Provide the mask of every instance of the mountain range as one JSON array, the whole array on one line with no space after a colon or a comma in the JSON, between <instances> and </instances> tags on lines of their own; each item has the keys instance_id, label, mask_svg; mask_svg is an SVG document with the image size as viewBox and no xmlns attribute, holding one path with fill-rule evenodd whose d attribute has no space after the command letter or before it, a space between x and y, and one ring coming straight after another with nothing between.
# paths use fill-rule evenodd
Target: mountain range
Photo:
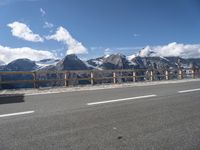
<instances>
[{"instance_id":1,"label":"mountain range","mask_svg":"<svg viewBox=\"0 0 200 150\"><path fill-rule=\"evenodd\" d=\"M46 59L39 61L34 61L27 59L18 59L11 62L5 65L1 65L0 67L0 71L35 71L46 70L44 71L53 70L94 70L92 69L100 70L131 69L168 69L187 68L191 67L200 68L200 58L194 58L186 59L178 57L160 57L150 56L146 57L136 56L128 56L128 57L122 54L114 54L108 55L85 61L83 61L73 54L65 56L62 60L56 59Z\"/></svg>"}]
</instances>

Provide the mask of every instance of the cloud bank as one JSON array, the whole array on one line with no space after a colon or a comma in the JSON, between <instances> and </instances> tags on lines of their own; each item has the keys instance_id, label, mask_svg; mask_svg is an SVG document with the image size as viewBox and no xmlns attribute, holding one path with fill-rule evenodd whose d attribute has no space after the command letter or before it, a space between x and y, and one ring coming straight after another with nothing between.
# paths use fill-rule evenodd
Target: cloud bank
<instances>
[{"instance_id":1,"label":"cloud bank","mask_svg":"<svg viewBox=\"0 0 200 150\"><path fill-rule=\"evenodd\" d=\"M84 54L88 53L88 51L86 47L84 47L82 43L73 38L69 32L68 31L68 30L62 27L59 27L56 32L55 34L51 35L46 37L47 40L55 40L59 42L63 42L66 46L67 44L68 49L66 53L67 55L70 54Z\"/></svg>"},{"instance_id":2,"label":"cloud bank","mask_svg":"<svg viewBox=\"0 0 200 150\"><path fill-rule=\"evenodd\" d=\"M38 34L34 34L30 28L25 24L20 22L15 21L15 22L8 24L7 26L11 28L12 35L21 39L23 39L27 41L36 42L42 42L45 40Z\"/></svg>"},{"instance_id":3,"label":"cloud bank","mask_svg":"<svg viewBox=\"0 0 200 150\"><path fill-rule=\"evenodd\" d=\"M174 42L172 43L167 44L169 45L157 46L147 46L143 49L141 50L139 54L141 57L152 56L161 56L165 57L176 56L176 57L178 56L184 58L200 58L200 44L181 44Z\"/></svg>"},{"instance_id":4,"label":"cloud bank","mask_svg":"<svg viewBox=\"0 0 200 150\"><path fill-rule=\"evenodd\" d=\"M54 54L48 51L40 50L33 49L28 47L16 48L5 47L1 45L0 46L0 61L3 61L4 63L8 63L14 60L22 58L28 58L28 59L37 61L38 60L50 58L56 58Z\"/></svg>"}]
</instances>

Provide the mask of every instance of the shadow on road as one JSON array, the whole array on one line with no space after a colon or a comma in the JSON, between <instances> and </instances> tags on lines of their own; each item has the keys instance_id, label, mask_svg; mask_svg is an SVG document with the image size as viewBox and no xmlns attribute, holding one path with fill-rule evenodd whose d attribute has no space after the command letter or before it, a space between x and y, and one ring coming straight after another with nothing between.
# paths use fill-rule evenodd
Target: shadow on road
<instances>
[{"instance_id":1,"label":"shadow on road","mask_svg":"<svg viewBox=\"0 0 200 150\"><path fill-rule=\"evenodd\" d=\"M24 99L24 94L0 94L0 104L4 104L15 103L20 103L25 102Z\"/></svg>"}]
</instances>

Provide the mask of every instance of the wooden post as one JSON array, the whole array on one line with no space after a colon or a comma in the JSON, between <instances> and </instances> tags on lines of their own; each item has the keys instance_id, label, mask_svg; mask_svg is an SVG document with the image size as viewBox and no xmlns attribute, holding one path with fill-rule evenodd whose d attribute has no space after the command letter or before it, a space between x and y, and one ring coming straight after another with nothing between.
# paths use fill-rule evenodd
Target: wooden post
<instances>
[{"instance_id":1,"label":"wooden post","mask_svg":"<svg viewBox=\"0 0 200 150\"><path fill-rule=\"evenodd\" d=\"M90 74L90 77L91 85L94 85L94 75L92 71Z\"/></svg>"},{"instance_id":2,"label":"wooden post","mask_svg":"<svg viewBox=\"0 0 200 150\"><path fill-rule=\"evenodd\" d=\"M150 80L153 81L153 71L150 71Z\"/></svg>"},{"instance_id":3,"label":"wooden post","mask_svg":"<svg viewBox=\"0 0 200 150\"><path fill-rule=\"evenodd\" d=\"M192 78L195 79L195 70L196 69L192 68Z\"/></svg>"},{"instance_id":4,"label":"wooden post","mask_svg":"<svg viewBox=\"0 0 200 150\"><path fill-rule=\"evenodd\" d=\"M64 79L66 88L68 86L68 82L67 71L64 72Z\"/></svg>"},{"instance_id":5,"label":"wooden post","mask_svg":"<svg viewBox=\"0 0 200 150\"><path fill-rule=\"evenodd\" d=\"M32 73L33 77L33 87L36 88L37 88L36 81L36 72L34 72Z\"/></svg>"},{"instance_id":6,"label":"wooden post","mask_svg":"<svg viewBox=\"0 0 200 150\"><path fill-rule=\"evenodd\" d=\"M166 80L169 80L169 71L167 69L165 72L165 76Z\"/></svg>"},{"instance_id":7,"label":"wooden post","mask_svg":"<svg viewBox=\"0 0 200 150\"><path fill-rule=\"evenodd\" d=\"M183 79L183 73L181 69L179 71L179 78L180 80Z\"/></svg>"},{"instance_id":8,"label":"wooden post","mask_svg":"<svg viewBox=\"0 0 200 150\"><path fill-rule=\"evenodd\" d=\"M1 74L0 76L0 91L1 89Z\"/></svg>"},{"instance_id":9,"label":"wooden post","mask_svg":"<svg viewBox=\"0 0 200 150\"><path fill-rule=\"evenodd\" d=\"M113 72L113 83L116 84L116 74L117 73Z\"/></svg>"},{"instance_id":10,"label":"wooden post","mask_svg":"<svg viewBox=\"0 0 200 150\"><path fill-rule=\"evenodd\" d=\"M136 82L136 72L134 70L133 75L133 82Z\"/></svg>"}]
</instances>

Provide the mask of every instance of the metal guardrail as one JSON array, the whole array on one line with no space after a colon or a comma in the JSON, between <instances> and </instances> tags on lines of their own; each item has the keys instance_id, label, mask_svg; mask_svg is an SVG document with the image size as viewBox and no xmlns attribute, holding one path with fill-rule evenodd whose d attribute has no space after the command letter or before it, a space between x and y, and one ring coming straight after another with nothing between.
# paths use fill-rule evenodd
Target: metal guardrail
<instances>
[{"instance_id":1,"label":"metal guardrail","mask_svg":"<svg viewBox=\"0 0 200 150\"><path fill-rule=\"evenodd\" d=\"M200 69L189 68L188 69L184 69L174 70L175 69L167 70L158 70L154 69L150 70L144 69L122 70L92 70L62 71L48 71L18 72L0 72L0 86L6 85L25 84L32 84L32 88L37 88L41 86L67 86L81 84L80 81L87 81L86 83L91 85L103 83L102 81L106 82L107 83L111 83L117 84L115 83L130 82L148 81L161 80L180 79L189 78L199 78L200 76ZM25 79L23 79L15 80L15 76L20 76L18 77L23 78L23 75ZM27 81L27 75L29 79Z\"/></svg>"}]
</instances>

